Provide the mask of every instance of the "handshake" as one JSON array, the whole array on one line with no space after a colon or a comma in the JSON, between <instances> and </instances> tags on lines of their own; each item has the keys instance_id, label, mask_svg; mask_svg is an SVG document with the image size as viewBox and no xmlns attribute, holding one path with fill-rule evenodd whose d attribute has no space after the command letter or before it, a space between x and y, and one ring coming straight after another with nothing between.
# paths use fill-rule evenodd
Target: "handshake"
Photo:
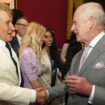
<instances>
[{"instance_id":1,"label":"handshake","mask_svg":"<svg viewBox=\"0 0 105 105\"><path fill-rule=\"evenodd\" d=\"M41 104L45 104L48 100L48 95L47 90L41 87L39 88L37 88L36 91L36 102Z\"/></svg>"}]
</instances>

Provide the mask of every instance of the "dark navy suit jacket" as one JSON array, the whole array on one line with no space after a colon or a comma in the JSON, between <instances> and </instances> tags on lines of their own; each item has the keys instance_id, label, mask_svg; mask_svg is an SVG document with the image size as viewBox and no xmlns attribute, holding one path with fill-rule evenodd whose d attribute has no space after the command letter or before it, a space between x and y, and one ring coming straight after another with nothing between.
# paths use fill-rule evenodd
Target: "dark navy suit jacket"
<instances>
[{"instance_id":1,"label":"dark navy suit jacket","mask_svg":"<svg viewBox=\"0 0 105 105\"><path fill-rule=\"evenodd\" d=\"M11 42L11 47L13 48L17 55L18 55L19 45L19 43L16 35Z\"/></svg>"}]
</instances>

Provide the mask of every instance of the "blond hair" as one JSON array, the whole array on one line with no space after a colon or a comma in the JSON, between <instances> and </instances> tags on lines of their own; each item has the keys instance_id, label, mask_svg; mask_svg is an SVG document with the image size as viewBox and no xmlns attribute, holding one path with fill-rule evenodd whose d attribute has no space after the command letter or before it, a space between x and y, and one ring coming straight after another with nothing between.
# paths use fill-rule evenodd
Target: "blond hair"
<instances>
[{"instance_id":1,"label":"blond hair","mask_svg":"<svg viewBox=\"0 0 105 105\"><path fill-rule=\"evenodd\" d=\"M24 49L24 48L29 47L31 47L37 55L39 58L40 60L42 51L41 44L40 40L42 36L43 37L44 37L46 30L46 28L42 25L36 22L30 22L26 30L25 34L22 39L21 45L19 51L19 58L21 58L22 53Z\"/></svg>"},{"instance_id":2,"label":"blond hair","mask_svg":"<svg viewBox=\"0 0 105 105\"><path fill-rule=\"evenodd\" d=\"M12 11L8 5L3 3L0 3L0 11L6 11L4 12L8 13L8 15L12 16Z\"/></svg>"}]
</instances>

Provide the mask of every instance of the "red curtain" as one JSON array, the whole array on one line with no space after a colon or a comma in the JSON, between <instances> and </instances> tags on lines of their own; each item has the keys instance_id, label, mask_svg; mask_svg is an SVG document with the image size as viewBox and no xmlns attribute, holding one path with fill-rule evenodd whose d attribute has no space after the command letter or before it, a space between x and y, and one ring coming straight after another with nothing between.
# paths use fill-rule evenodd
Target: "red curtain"
<instances>
[{"instance_id":1,"label":"red curtain","mask_svg":"<svg viewBox=\"0 0 105 105\"><path fill-rule=\"evenodd\" d=\"M21 10L22 10L25 15L26 16L32 21L36 21L41 23L46 26L50 26L51 27L55 30L57 43L59 48L61 48L66 39L66 32L67 24L66 26L67 20L67 0L18 0L17 3L17 8Z\"/></svg>"}]
</instances>

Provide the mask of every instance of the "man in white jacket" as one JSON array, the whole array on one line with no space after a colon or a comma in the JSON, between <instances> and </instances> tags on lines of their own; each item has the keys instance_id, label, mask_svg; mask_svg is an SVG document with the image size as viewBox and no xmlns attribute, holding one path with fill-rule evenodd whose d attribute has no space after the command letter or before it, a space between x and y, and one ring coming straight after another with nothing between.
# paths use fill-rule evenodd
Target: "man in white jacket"
<instances>
[{"instance_id":1,"label":"man in white jacket","mask_svg":"<svg viewBox=\"0 0 105 105\"><path fill-rule=\"evenodd\" d=\"M0 3L0 105L28 105L29 103L33 103L37 101L43 97L44 95L45 97L45 92L39 92L35 90L23 88L20 87L21 79L19 65L17 57L15 53L11 47L10 47L12 54L12 58L7 46L6 48L6 43L10 42L12 40L13 36L14 27L12 23L12 12L10 8L5 4ZM13 61L12 59L14 59L17 64L17 68Z\"/></svg>"}]
</instances>

